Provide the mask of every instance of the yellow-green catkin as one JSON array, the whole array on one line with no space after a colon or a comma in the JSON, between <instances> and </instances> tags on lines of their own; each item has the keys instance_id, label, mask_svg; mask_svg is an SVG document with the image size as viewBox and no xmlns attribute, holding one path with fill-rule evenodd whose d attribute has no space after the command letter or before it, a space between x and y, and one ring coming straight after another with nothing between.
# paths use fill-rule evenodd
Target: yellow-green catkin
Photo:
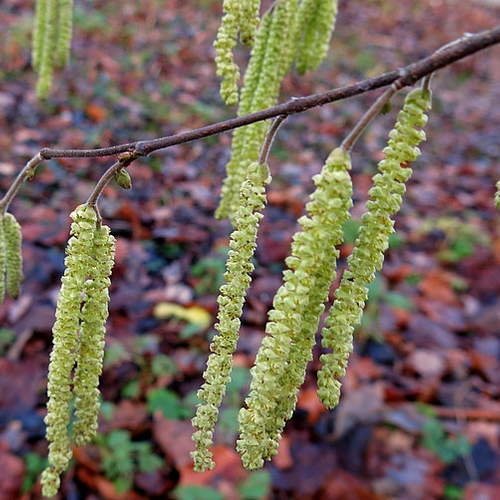
<instances>
[{"instance_id":1,"label":"yellow-green catkin","mask_svg":"<svg viewBox=\"0 0 500 500\"><path fill-rule=\"evenodd\" d=\"M21 284L23 280L22 263L22 240L21 227L12 213L6 213L4 217L3 223L5 246L5 287L8 294L15 299L19 297L21 289Z\"/></svg>"},{"instance_id":2,"label":"yellow-green catkin","mask_svg":"<svg viewBox=\"0 0 500 500\"><path fill-rule=\"evenodd\" d=\"M499 211L500 209L500 182L499 180L496 184L496 190L494 200L495 206Z\"/></svg>"},{"instance_id":3,"label":"yellow-green catkin","mask_svg":"<svg viewBox=\"0 0 500 500\"><path fill-rule=\"evenodd\" d=\"M214 46L217 54L215 60L217 67L217 75L223 78L220 91L221 96L228 105L233 105L237 103L238 99L238 82L240 74L238 66L234 60L233 53L235 47L237 43L238 25L238 20L237 13L231 9L239 4L238 0L225 0L223 4L224 14L222 20Z\"/></svg>"},{"instance_id":4,"label":"yellow-green catkin","mask_svg":"<svg viewBox=\"0 0 500 500\"><path fill-rule=\"evenodd\" d=\"M240 191L240 206L235 216L235 227L230 239L228 259L226 266L227 270L225 274L226 284L222 286L218 300L219 304L218 323L214 326L218 332L211 346L211 352L204 375L205 382L197 395L204 402L198 406L196 415L193 419L193 426L197 429L193 436L196 446L196 451L192 453L195 471L210 469L215 465L209 448L213 443L214 426L218 417L218 410L228 384L233 363L233 355L237 344L245 295L250 283L254 267L251 261L255 252L258 227L266 201L265 188L271 179L267 164L254 163L249 166L246 180L242 185Z\"/></svg>"},{"instance_id":5,"label":"yellow-green catkin","mask_svg":"<svg viewBox=\"0 0 500 500\"><path fill-rule=\"evenodd\" d=\"M58 25L58 34L56 58L56 66L60 68L64 67L68 63L70 52L73 28L73 0L59 0Z\"/></svg>"},{"instance_id":6,"label":"yellow-green catkin","mask_svg":"<svg viewBox=\"0 0 500 500\"><path fill-rule=\"evenodd\" d=\"M412 173L408 165L420 155L418 145L426 137L423 128L427 121L426 111L431 110L431 92L427 89L420 88L412 91L407 95L403 109L399 112L396 125L389 135L390 139L384 151L386 157L378 165L380 173L376 174L373 180L374 184L369 192L368 211L364 214L352 254L348 259L349 269L345 271L339 287L335 293L336 299L331 308L322 333L323 337L322 344L324 348L333 349L332 353L321 355L322 368L318 373L318 396L328 409L338 405L341 384L338 379L345 375L349 355L352 350L352 337L354 326L360 322L368 291L366 285L374 280L375 272L381 269L385 251L388 247L389 237L393 231L394 222L390 217L398 212L406 189L406 184Z\"/></svg>"},{"instance_id":7,"label":"yellow-green catkin","mask_svg":"<svg viewBox=\"0 0 500 500\"><path fill-rule=\"evenodd\" d=\"M297 71L302 74L309 70L315 71L323 60L328 51L331 35L334 29L337 15L338 4L338 0L302 0L299 9L298 17L299 31L302 34L297 53L297 61L296 63Z\"/></svg>"},{"instance_id":8,"label":"yellow-green catkin","mask_svg":"<svg viewBox=\"0 0 500 500\"><path fill-rule=\"evenodd\" d=\"M115 239L110 233L109 227L101 225L95 229L93 237L92 262L84 284L83 297L84 304L81 310L80 336L76 360L76 368L74 378L75 414L76 420L73 427L74 438L77 445L87 444L97 434L100 390L98 386L103 364L104 350L105 325L108 315L110 277L114 263Z\"/></svg>"},{"instance_id":9,"label":"yellow-green catkin","mask_svg":"<svg viewBox=\"0 0 500 500\"><path fill-rule=\"evenodd\" d=\"M286 421L291 417L296 404L298 389L304 379L307 362L311 359L315 333L336 271L336 263L339 253L336 247L343 241L342 224L348 218L351 205L352 185L349 171L351 163L349 153L338 147L329 156L320 174L313 178L316 188L306 207L308 214L298 219L302 228L294 237L291 256L287 258L286 263L289 269L284 272L284 282L275 296L266 329L267 334L257 355L252 374L251 391L246 400L246 407L239 412L240 436L237 445L244 466L249 469L259 468L277 452L278 443Z\"/></svg>"},{"instance_id":10,"label":"yellow-green catkin","mask_svg":"<svg viewBox=\"0 0 500 500\"><path fill-rule=\"evenodd\" d=\"M239 27L240 33L240 40L245 44L250 46L253 44L259 21L260 17L260 7L261 1L259 0L240 1L240 13L241 18Z\"/></svg>"},{"instance_id":11,"label":"yellow-green catkin","mask_svg":"<svg viewBox=\"0 0 500 500\"><path fill-rule=\"evenodd\" d=\"M238 112L239 116L264 109L276 104L283 79L290 69L296 49L297 32L296 27L298 4L298 0L277 0L272 10L264 15L257 32L250 60L245 76ZM215 216L219 218L230 217L232 220L238 207L239 189L245 178L246 169L248 165L258 160L260 150L270 125L268 122L259 122L235 130L233 137L232 150L232 156L226 168L226 177L222 186L221 200Z\"/></svg>"},{"instance_id":12,"label":"yellow-green catkin","mask_svg":"<svg viewBox=\"0 0 500 500\"><path fill-rule=\"evenodd\" d=\"M53 329L53 347L50 358L48 378L48 394L47 413L45 420L47 427L46 436L49 443L49 465L42 474L43 495L51 498L57 493L60 483L60 475L67 467L72 456L71 443L68 433L68 426L70 422L70 403L72 399L72 372L75 364L80 332L80 310L84 285L92 258L93 238L97 217L94 209L82 204L72 214L71 236L66 249L65 269L56 309L56 319Z\"/></svg>"},{"instance_id":13,"label":"yellow-green catkin","mask_svg":"<svg viewBox=\"0 0 500 500\"><path fill-rule=\"evenodd\" d=\"M217 219L232 216L232 211L237 208L235 205L237 198L233 199L233 190L237 190L241 180L239 176L241 166L244 165L244 170L250 164L258 160L258 146L253 145L257 153L245 163L244 157L247 146L247 137L248 135L247 126L242 129L236 129L233 134L231 158L226 167L226 177L223 184L221 192L221 199L216 214ZM238 115L242 116L250 113L252 109L252 98L257 88L266 54L266 49L272 24L272 15L269 13L262 18L255 41L249 65L245 74L245 84L242 90L242 96L239 104ZM264 133L270 127L266 122L258 125Z\"/></svg>"},{"instance_id":14,"label":"yellow-green catkin","mask_svg":"<svg viewBox=\"0 0 500 500\"><path fill-rule=\"evenodd\" d=\"M35 36L34 43L41 43L41 46L36 48L33 52L36 54L35 63L35 68L39 67L38 71L39 75L36 91L38 96L43 99L48 96L52 83L52 78L54 67L54 56L57 45L58 30L57 26L58 20L58 0L44 0L46 4L45 8L41 9L39 12L43 19L44 26L42 30L39 29L43 36ZM37 19L35 25L39 24Z\"/></svg>"},{"instance_id":15,"label":"yellow-green catkin","mask_svg":"<svg viewBox=\"0 0 500 500\"><path fill-rule=\"evenodd\" d=\"M46 22L48 6L48 0L37 0L35 6L35 19L33 32L32 51L32 65L39 73L44 44L46 26Z\"/></svg>"},{"instance_id":16,"label":"yellow-green catkin","mask_svg":"<svg viewBox=\"0 0 500 500\"><path fill-rule=\"evenodd\" d=\"M72 33L73 0L37 0L35 14L32 56L33 66L39 75L37 86L37 95L43 99L47 97L51 88L53 72L55 67L63 67L68 62Z\"/></svg>"},{"instance_id":17,"label":"yellow-green catkin","mask_svg":"<svg viewBox=\"0 0 500 500\"><path fill-rule=\"evenodd\" d=\"M0 305L4 301L5 297L5 285L6 263L6 252L5 243L4 220L0 216Z\"/></svg>"},{"instance_id":18,"label":"yellow-green catkin","mask_svg":"<svg viewBox=\"0 0 500 500\"><path fill-rule=\"evenodd\" d=\"M240 74L239 69L234 60L234 49L237 43L238 32L243 43L251 44L258 24L260 1L251 0L247 1L241 0L224 0L223 5L223 17L214 46L217 54L215 60L217 67L217 75L223 78L221 85L221 95L227 105L235 105L238 101L238 82Z\"/></svg>"},{"instance_id":19,"label":"yellow-green catkin","mask_svg":"<svg viewBox=\"0 0 500 500\"><path fill-rule=\"evenodd\" d=\"M249 63L245 73L244 81L244 85L241 92L241 99L238 108L238 116L242 116L250 113L253 108L253 97L259 84L260 78L263 72L263 66L266 56L266 52L273 22L273 16L270 11L263 16L259 25L258 30L252 50Z\"/></svg>"},{"instance_id":20,"label":"yellow-green catkin","mask_svg":"<svg viewBox=\"0 0 500 500\"><path fill-rule=\"evenodd\" d=\"M67 431L71 419L70 403L74 395L72 389L74 384L76 398L75 405L78 419L74 430L76 442L84 441L95 428L94 424L98 408L95 403L98 378L102 364L102 337L104 333L102 328L107 316L109 275L113 260L114 239L109 234L109 228L99 226L97 211L86 203L77 207L72 213L71 237L66 248L65 270L56 308L56 319L53 329L53 347L50 358L48 378L48 399L45 421L47 427L46 436L49 443L49 465L42 474L43 495L50 498L57 493L60 483L60 474L67 468L72 455L72 441ZM89 425L91 430L81 429L82 425ZM75 381L72 375L76 364Z\"/></svg>"}]
</instances>

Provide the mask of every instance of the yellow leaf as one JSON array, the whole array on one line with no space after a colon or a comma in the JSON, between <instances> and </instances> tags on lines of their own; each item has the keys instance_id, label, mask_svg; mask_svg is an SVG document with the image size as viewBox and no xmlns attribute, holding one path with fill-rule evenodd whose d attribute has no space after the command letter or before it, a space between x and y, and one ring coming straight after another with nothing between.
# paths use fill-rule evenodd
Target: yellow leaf
<instances>
[{"instance_id":1,"label":"yellow leaf","mask_svg":"<svg viewBox=\"0 0 500 500\"><path fill-rule=\"evenodd\" d=\"M157 304L154 309L153 314L155 318L160 319L176 318L198 326L202 329L209 327L212 321L212 318L209 312L203 308L198 306L185 307L169 302L163 302Z\"/></svg>"}]
</instances>

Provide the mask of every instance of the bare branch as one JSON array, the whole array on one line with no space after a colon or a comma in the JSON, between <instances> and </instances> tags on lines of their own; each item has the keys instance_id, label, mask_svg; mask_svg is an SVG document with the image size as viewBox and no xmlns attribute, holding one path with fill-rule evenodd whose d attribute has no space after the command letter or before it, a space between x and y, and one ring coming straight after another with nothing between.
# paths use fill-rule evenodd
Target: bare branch
<instances>
[{"instance_id":1,"label":"bare branch","mask_svg":"<svg viewBox=\"0 0 500 500\"><path fill-rule=\"evenodd\" d=\"M8 190L0 201L0 212L2 216L8 209L11 202L17 194L21 186L25 181L33 178L35 171L36 167L44 161L44 159L41 154L42 153L38 153L34 157L30 159L17 176L12 184Z\"/></svg>"},{"instance_id":2,"label":"bare branch","mask_svg":"<svg viewBox=\"0 0 500 500\"><path fill-rule=\"evenodd\" d=\"M275 137L281 125L288 115L279 115L273 122L267 133L264 143L260 152L258 163L261 164L267 163L270 150Z\"/></svg>"},{"instance_id":3,"label":"bare branch","mask_svg":"<svg viewBox=\"0 0 500 500\"><path fill-rule=\"evenodd\" d=\"M129 152L134 154L134 159L140 156L146 156L155 151L215 135L257 122L278 117L300 113L313 108L345 99L391 85L397 80L401 87L412 85L424 77L457 61L493 45L500 43L500 26L477 34L467 34L439 49L430 56L403 68L386 73L382 75L326 92L305 97L293 98L288 102L244 116L238 117L182 133L146 141L140 141L103 148L86 150L43 148L39 154L43 159L109 156L120 153Z\"/></svg>"}]
</instances>

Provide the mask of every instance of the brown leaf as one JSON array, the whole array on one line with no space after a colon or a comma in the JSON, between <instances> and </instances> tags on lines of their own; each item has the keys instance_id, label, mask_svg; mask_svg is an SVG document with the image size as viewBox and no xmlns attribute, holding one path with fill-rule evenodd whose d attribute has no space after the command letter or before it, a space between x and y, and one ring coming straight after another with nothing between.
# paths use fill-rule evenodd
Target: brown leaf
<instances>
[{"instance_id":1,"label":"brown leaf","mask_svg":"<svg viewBox=\"0 0 500 500\"><path fill-rule=\"evenodd\" d=\"M369 486L356 477L340 469L335 469L329 476L324 488L318 498L321 500L383 500L383 498L374 493Z\"/></svg>"},{"instance_id":2,"label":"brown leaf","mask_svg":"<svg viewBox=\"0 0 500 500\"><path fill-rule=\"evenodd\" d=\"M284 434L279 442L278 450L278 454L273 458L273 463L277 468L281 470L285 470L290 469L293 465L293 458L291 452L291 442L290 437L286 434Z\"/></svg>"},{"instance_id":3,"label":"brown leaf","mask_svg":"<svg viewBox=\"0 0 500 500\"><path fill-rule=\"evenodd\" d=\"M117 492L112 482L105 478L97 474L96 474L85 468L77 468L76 475L80 481L92 490L96 491L106 500L148 500L148 498L134 491L129 491L122 493Z\"/></svg>"},{"instance_id":4,"label":"brown leaf","mask_svg":"<svg viewBox=\"0 0 500 500\"><path fill-rule=\"evenodd\" d=\"M360 423L371 421L379 416L384 406L384 383L374 383L376 384L367 385L353 391L349 392L342 397L338 406L335 423L335 437L339 438L351 429Z\"/></svg>"},{"instance_id":5,"label":"brown leaf","mask_svg":"<svg viewBox=\"0 0 500 500\"><path fill-rule=\"evenodd\" d=\"M7 452L0 449L0 468L1 472L0 489L0 500L18 500L20 497L20 492L25 472L24 463L22 459Z\"/></svg>"},{"instance_id":6,"label":"brown leaf","mask_svg":"<svg viewBox=\"0 0 500 500\"><path fill-rule=\"evenodd\" d=\"M308 411L308 421L312 424L316 423L320 415L326 411L325 407L319 400L317 395L317 391L315 387L309 387L300 391L298 396L297 407L298 408Z\"/></svg>"},{"instance_id":7,"label":"brown leaf","mask_svg":"<svg viewBox=\"0 0 500 500\"><path fill-rule=\"evenodd\" d=\"M13 362L0 358L0 406L8 411L7 415L11 414L20 415L29 410L33 409L37 405L41 382L45 375L39 365L34 363Z\"/></svg>"},{"instance_id":8,"label":"brown leaf","mask_svg":"<svg viewBox=\"0 0 500 500\"><path fill-rule=\"evenodd\" d=\"M428 272L425 276L423 280L419 283L418 287L421 292L427 299L449 305L457 305L457 298L452 286L453 282L458 278L454 274L440 269L435 269Z\"/></svg>"},{"instance_id":9,"label":"brown leaf","mask_svg":"<svg viewBox=\"0 0 500 500\"><path fill-rule=\"evenodd\" d=\"M189 453L196 448L191 438L192 434L194 430L190 421L168 420L159 412L155 412L153 420L153 434L154 438L166 456L170 457L178 470L182 469L187 465L192 468L192 459Z\"/></svg>"},{"instance_id":10,"label":"brown leaf","mask_svg":"<svg viewBox=\"0 0 500 500\"><path fill-rule=\"evenodd\" d=\"M163 495L171 489L172 489L172 482L166 479L160 468L152 472L137 472L134 477L136 486L150 497Z\"/></svg>"},{"instance_id":11,"label":"brown leaf","mask_svg":"<svg viewBox=\"0 0 500 500\"><path fill-rule=\"evenodd\" d=\"M108 432L113 429L127 429L133 432L140 432L148 426L149 415L145 404L136 402L129 400L122 400L115 406L113 413L113 418L111 422L107 422L101 425L101 432Z\"/></svg>"},{"instance_id":12,"label":"brown leaf","mask_svg":"<svg viewBox=\"0 0 500 500\"><path fill-rule=\"evenodd\" d=\"M234 484L236 484L243 480L249 474L243 467L239 455L234 450L225 446L215 445L211 449L216 466L212 470L208 470L202 473L194 472L192 462L188 464L186 463L179 469L180 475L180 485L209 485L216 487L221 480L230 481Z\"/></svg>"},{"instance_id":13,"label":"brown leaf","mask_svg":"<svg viewBox=\"0 0 500 500\"><path fill-rule=\"evenodd\" d=\"M428 378L441 377L447 368L447 364L443 356L429 349L416 349L405 359L405 364L407 365L419 375L424 378Z\"/></svg>"},{"instance_id":14,"label":"brown leaf","mask_svg":"<svg viewBox=\"0 0 500 500\"><path fill-rule=\"evenodd\" d=\"M500 496L500 484L469 483L465 487L463 491L463 500L497 500Z\"/></svg>"},{"instance_id":15,"label":"brown leaf","mask_svg":"<svg viewBox=\"0 0 500 500\"><path fill-rule=\"evenodd\" d=\"M97 123L102 123L105 119L107 114L107 110L103 107L96 103L90 103L85 107L85 112L89 118L93 121Z\"/></svg>"}]
</instances>

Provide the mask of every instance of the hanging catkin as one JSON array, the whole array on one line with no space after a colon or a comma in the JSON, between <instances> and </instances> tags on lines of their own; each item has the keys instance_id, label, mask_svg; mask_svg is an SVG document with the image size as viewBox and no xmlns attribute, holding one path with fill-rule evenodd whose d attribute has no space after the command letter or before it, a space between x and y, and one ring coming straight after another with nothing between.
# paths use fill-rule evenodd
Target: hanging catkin
<instances>
[{"instance_id":1,"label":"hanging catkin","mask_svg":"<svg viewBox=\"0 0 500 500\"><path fill-rule=\"evenodd\" d=\"M32 63L39 76L37 84L37 95L43 99L49 96L54 68L60 68L66 65L69 57L72 34L73 0L37 0L36 4L33 41L32 46Z\"/></svg>"},{"instance_id":2,"label":"hanging catkin","mask_svg":"<svg viewBox=\"0 0 500 500\"><path fill-rule=\"evenodd\" d=\"M311 354L316 329L328 295L329 288L334 278L338 253L336 246L342 242L342 224L348 217L348 211L351 206L352 186L349 172L350 166L350 156L342 148L336 148L329 156L320 174L313 178L316 188L306 207L308 214L298 220L302 228L294 237L291 256L287 258L286 263L289 269L284 272L284 282L276 294L266 329L267 336L258 352L252 374L251 391L246 400L247 408L242 409L239 414L240 436L237 445L245 467L251 469L259 468L275 454L285 421L289 419L295 407L298 389L304 379L306 366Z\"/></svg>"},{"instance_id":3,"label":"hanging catkin","mask_svg":"<svg viewBox=\"0 0 500 500\"><path fill-rule=\"evenodd\" d=\"M37 95L41 98L45 98L48 96L52 82L52 76L54 68L54 60L57 43L58 0L40 0L44 4L38 9L36 14L40 16L41 20L35 19L35 25L37 28L35 34L33 56L34 64L39 74L39 78L37 84Z\"/></svg>"},{"instance_id":4,"label":"hanging catkin","mask_svg":"<svg viewBox=\"0 0 500 500\"><path fill-rule=\"evenodd\" d=\"M76 420L73 427L76 445L87 444L97 434L97 420L99 408L99 380L102 370L104 351L105 324L108 316L108 312L110 277L114 261L115 240L111 234L109 227L101 225L95 229L93 236L93 246L92 251L93 261L84 284L83 297L84 304L81 310L80 317L81 322L79 343L77 353L74 379L75 413Z\"/></svg>"},{"instance_id":5,"label":"hanging catkin","mask_svg":"<svg viewBox=\"0 0 500 500\"><path fill-rule=\"evenodd\" d=\"M56 55L55 64L57 68L63 68L67 64L69 59L73 27L73 0L59 0L58 19L58 34Z\"/></svg>"},{"instance_id":6,"label":"hanging catkin","mask_svg":"<svg viewBox=\"0 0 500 500\"><path fill-rule=\"evenodd\" d=\"M267 164L254 163L249 166L246 180L240 190L240 207L235 214L235 228L230 239L230 247L225 277L227 283L222 286L218 300L220 309L218 315L218 321L214 328L219 331L211 345L211 352L204 375L205 382L197 395L204 402L198 406L196 415L193 419L193 426L197 429L193 436L197 448L193 455L196 472L209 469L215 465L208 447L212 444L213 431L218 417L218 410L230 378L233 361L232 357L237 343L245 294L251 280L250 276L254 268L251 262L256 247L257 231L266 199L265 188L271 179Z\"/></svg>"},{"instance_id":7,"label":"hanging catkin","mask_svg":"<svg viewBox=\"0 0 500 500\"><path fill-rule=\"evenodd\" d=\"M248 68L245 77L245 82L238 111L238 115L246 114L266 108L276 104L278 98L282 80L289 70L296 50L296 15L298 7L298 0L278 0L272 9L263 17L257 33ZM269 127L269 122L259 122L235 130L233 137L232 150L232 156L226 167L226 175L221 192L221 200L216 215L219 218L229 217L233 218L238 206L239 189L245 178L246 169L248 165L258 160L259 153Z\"/></svg>"},{"instance_id":8,"label":"hanging catkin","mask_svg":"<svg viewBox=\"0 0 500 500\"><path fill-rule=\"evenodd\" d=\"M380 172L373 177L374 185L369 192L368 211L364 214L352 254L348 260L349 270L344 272L340 285L335 294L336 299L331 307L323 334L322 347L333 349L333 352L321 356L322 367L318 374L318 394L321 401L329 408L337 406L340 395L340 383L338 379L345 375L349 355L352 350L352 337L354 326L360 322L368 291L366 285L374 280L375 272L382 267L385 251L388 247L389 236L393 233L394 222L390 217L398 212L406 189L405 184L410 177L412 172L408 165L420 155L418 145L426 136L421 128L428 122L426 113L431 107L431 91L421 88L412 91L407 95L403 108L399 113L396 125L389 135L390 139L387 146L383 151L386 156L379 164Z\"/></svg>"},{"instance_id":9,"label":"hanging catkin","mask_svg":"<svg viewBox=\"0 0 500 500\"><path fill-rule=\"evenodd\" d=\"M109 233L109 228L99 226L96 210L85 203L77 207L72 214L71 236L66 249L65 269L56 309L56 319L53 329L53 348L51 353L48 378L48 399L45 421L47 427L46 436L49 443L49 465L42 474L43 495L49 497L57 493L60 483L60 475L67 467L72 454L71 448L72 442L68 433L68 426L71 420L70 403L73 397L72 387L74 383L76 395L75 406L79 420L75 426L75 442L85 442L94 431L98 408L96 404L98 379L102 365L103 329L108 313L108 298L107 290L114 253L114 239ZM76 363L78 363L74 382L72 375Z\"/></svg>"},{"instance_id":10,"label":"hanging catkin","mask_svg":"<svg viewBox=\"0 0 500 500\"><path fill-rule=\"evenodd\" d=\"M496 190L494 198L495 207L499 210L500 210L500 181L497 181L496 186Z\"/></svg>"},{"instance_id":11,"label":"hanging catkin","mask_svg":"<svg viewBox=\"0 0 500 500\"><path fill-rule=\"evenodd\" d=\"M298 16L299 32L301 36L300 42L298 46L296 67L298 72L302 74L309 70L313 71L317 69L327 54L332 33L334 29L337 15L338 0L303 0L300 5Z\"/></svg>"},{"instance_id":12,"label":"hanging catkin","mask_svg":"<svg viewBox=\"0 0 500 500\"><path fill-rule=\"evenodd\" d=\"M244 1L238 0L224 0L223 5L223 18L214 45L216 52L217 75L222 77L221 88L220 93L226 104L231 105L237 104L238 100L238 82L240 74L239 69L234 60L234 49L237 43L238 32L244 44L252 44L258 22L260 2L259 0Z\"/></svg>"},{"instance_id":13,"label":"hanging catkin","mask_svg":"<svg viewBox=\"0 0 500 500\"><path fill-rule=\"evenodd\" d=\"M43 495L50 497L57 493L60 483L60 475L67 467L72 456L70 439L68 435L68 426L70 422L70 404L72 397L72 372L75 364L80 326L80 311L83 289L91 257L93 232L96 221L95 211L85 206L78 206L72 214L71 236L66 249L65 269L57 302L56 319L53 329L53 346L50 358L48 381L48 397L46 423L47 427L46 436L49 443L49 466L42 474Z\"/></svg>"},{"instance_id":14,"label":"hanging catkin","mask_svg":"<svg viewBox=\"0 0 500 500\"><path fill-rule=\"evenodd\" d=\"M22 242L21 227L12 213L6 213L3 222L5 246L5 287L8 294L15 299L19 297L21 290L21 284L23 280L22 263Z\"/></svg>"},{"instance_id":15,"label":"hanging catkin","mask_svg":"<svg viewBox=\"0 0 500 500\"><path fill-rule=\"evenodd\" d=\"M4 302L5 296L5 285L6 263L6 255L5 240L4 219L0 216L0 303Z\"/></svg>"}]
</instances>

